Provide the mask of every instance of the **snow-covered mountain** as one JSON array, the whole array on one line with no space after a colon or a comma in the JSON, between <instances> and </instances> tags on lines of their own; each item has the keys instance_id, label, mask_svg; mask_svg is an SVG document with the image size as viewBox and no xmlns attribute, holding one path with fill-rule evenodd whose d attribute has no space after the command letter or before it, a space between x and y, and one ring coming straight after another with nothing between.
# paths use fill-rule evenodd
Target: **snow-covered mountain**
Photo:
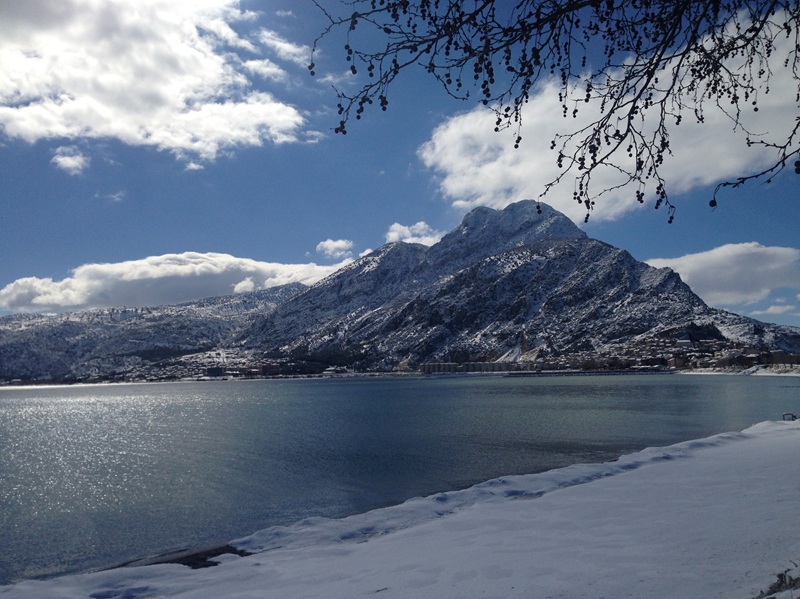
<instances>
[{"instance_id":1,"label":"snow-covered mountain","mask_svg":"<svg viewBox=\"0 0 800 599\"><path fill-rule=\"evenodd\" d=\"M353 361L369 368L392 368L404 363L412 368L426 362L478 362L504 360L532 360L539 356L587 352L659 335L688 338L694 331L751 345L794 351L800 349L800 331L790 327L777 327L708 307L671 269L656 269L638 261L627 252L588 237L565 216L546 205L525 200L500 211L480 207L467 215L458 227L429 248L398 243L387 245L313 286L261 318L241 340L246 348L269 348L285 353L350 356Z\"/></svg>"},{"instance_id":2,"label":"snow-covered mountain","mask_svg":"<svg viewBox=\"0 0 800 599\"><path fill-rule=\"evenodd\" d=\"M22 314L0 318L0 380L35 379L70 381L98 378L117 378L181 356L213 351L223 346L250 324L255 315L267 313L306 287L297 283L274 288L236 295L213 298L172 306L134 308L108 308L56 315Z\"/></svg>"},{"instance_id":3,"label":"snow-covered mountain","mask_svg":"<svg viewBox=\"0 0 800 599\"><path fill-rule=\"evenodd\" d=\"M127 310L97 310L61 316L17 316L0 319L0 378L83 378L105 374L117 377L151 364L155 368L167 359L203 354L206 364L223 350L227 359L257 362L264 356L284 356L377 370L418 367L431 362L533 361L545 357L597 353L634 346L655 338L710 338L774 350L800 352L800 329L767 324L708 307L673 271L639 263L629 253L588 237L565 216L546 205L524 200L501 210L478 208L466 215L460 225L431 247L399 242L386 245L310 287L293 286L168 307Z\"/></svg>"}]
</instances>

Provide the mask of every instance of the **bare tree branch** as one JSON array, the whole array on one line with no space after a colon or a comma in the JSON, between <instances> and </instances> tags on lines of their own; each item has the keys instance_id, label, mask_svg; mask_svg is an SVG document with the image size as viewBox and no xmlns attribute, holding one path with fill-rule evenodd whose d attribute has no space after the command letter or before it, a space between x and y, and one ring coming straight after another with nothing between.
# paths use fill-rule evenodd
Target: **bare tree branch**
<instances>
[{"instance_id":1,"label":"bare tree branch","mask_svg":"<svg viewBox=\"0 0 800 599\"><path fill-rule=\"evenodd\" d=\"M561 173L541 191L543 196L570 173L578 174L573 197L585 207L587 220L597 198L610 189L593 189L592 176L600 167L617 170L623 181L613 189L635 185L637 199L643 203L646 190L655 194L655 208L666 205L671 223L675 209L667 194L667 182L658 172L670 152L670 131L688 116L702 124L710 107L720 110L746 135L747 145L759 145L774 151L774 160L768 167L719 184L710 203L714 207L719 189L738 187L749 181L770 178L783 169L791 157L800 155L797 123L782 142L766 141L744 127L743 110L758 111L761 98L769 92L774 69L786 69L793 75L794 89L778 91L793 94L800 104L800 0L470 0L340 0L341 13L334 13L315 2L330 23L314 43L315 51L323 41L343 31L345 59L354 75L366 71L367 79L353 94L338 89L340 124L334 131L345 134L351 118L358 120L375 101L387 111L390 89L402 72L419 66L432 75L452 98L477 99L496 112L495 130L512 129L516 148L521 142L522 110L540 84L556 79L564 117L577 117L589 102L599 107L592 122L557 135L550 145ZM788 41L788 51L775 55L780 37Z\"/></svg>"}]
</instances>

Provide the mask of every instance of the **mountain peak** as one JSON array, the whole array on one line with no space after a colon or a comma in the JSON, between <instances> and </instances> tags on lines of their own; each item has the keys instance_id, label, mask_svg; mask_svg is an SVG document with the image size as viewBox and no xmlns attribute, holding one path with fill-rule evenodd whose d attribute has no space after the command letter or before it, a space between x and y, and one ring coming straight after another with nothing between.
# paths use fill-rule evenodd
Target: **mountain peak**
<instances>
[{"instance_id":1,"label":"mountain peak","mask_svg":"<svg viewBox=\"0 0 800 599\"><path fill-rule=\"evenodd\" d=\"M547 204L529 200L523 200L509 205L501 210L485 207L477 207L464 216L460 225L446 235L436 244L429 249L428 264L447 263L451 265L483 258L511 249L542 241L553 240L583 239L588 236L567 217Z\"/></svg>"}]
</instances>

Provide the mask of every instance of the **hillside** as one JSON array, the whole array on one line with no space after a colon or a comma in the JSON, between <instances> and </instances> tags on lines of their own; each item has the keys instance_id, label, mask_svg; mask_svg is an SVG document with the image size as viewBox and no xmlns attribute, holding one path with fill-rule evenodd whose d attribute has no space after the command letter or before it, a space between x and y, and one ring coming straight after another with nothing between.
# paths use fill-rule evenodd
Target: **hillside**
<instances>
[{"instance_id":1,"label":"hillside","mask_svg":"<svg viewBox=\"0 0 800 599\"><path fill-rule=\"evenodd\" d=\"M416 368L427 362L532 361L542 357L597 351L610 346L622 346L650 337L690 338L694 328L715 339L777 350L798 351L800 336L795 329L766 324L709 307L670 269L656 269L634 259L629 253L588 237L563 215L543 204L539 213L535 202L520 202L500 211L480 207L466 216L460 226L429 248L398 243L383 247L284 303L271 313L258 318L253 329L241 338L243 347L290 354L345 358L359 367L369 369Z\"/></svg>"},{"instance_id":2,"label":"hillside","mask_svg":"<svg viewBox=\"0 0 800 599\"><path fill-rule=\"evenodd\" d=\"M369 371L415 370L429 363L504 362L549 367L568 356L573 364L623 355L638 359L666 340L704 341L715 350L749 346L763 351L800 353L800 328L775 326L709 307L670 269L657 269L638 261L627 252L588 237L565 216L546 205L524 200L501 210L479 207L465 216L460 225L431 247L399 242L385 245L308 288L298 284L175 306L129 309L106 309L59 315L19 315L0 319L0 380L121 380L196 376L212 365L244 368L277 362L279 371L310 372L334 365ZM283 368L288 363L306 364L293 369Z\"/></svg>"},{"instance_id":3,"label":"hillside","mask_svg":"<svg viewBox=\"0 0 800 599\"><path fill-rule=\"evenodd\" d=\"M301 283L237 295L206 299L173 306L97 309L80 312L50 315L24 314L0 318L0 380L29 379L68 381L91 379L126 378L132 373L146 372L151 365L166 365L183 356L218 350L250 324L255 315L267 313L305 287Z\"/></svg>"}]
</instances>

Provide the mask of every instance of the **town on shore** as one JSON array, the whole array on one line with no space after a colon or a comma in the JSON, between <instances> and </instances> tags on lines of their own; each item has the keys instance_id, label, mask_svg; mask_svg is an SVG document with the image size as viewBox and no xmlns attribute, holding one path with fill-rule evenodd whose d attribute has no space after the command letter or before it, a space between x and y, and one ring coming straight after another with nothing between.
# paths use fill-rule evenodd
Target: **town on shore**
<instances>
[{"instance_id":1,"label":"town on shore","mask_svg":"<svg viewBox=\"0 0 800 599\"><path fill-rule=\"evenodd\" d=\"M800 354L761 349L717 339L698 340L652 338L635 343L559 355L548 355L544 352L532 361L509 360L428 362L415 366L402 364L391 371L367 371L356 369L341 360L331 363L330 357L218 350L197 354L170 357L121 372L105 372L79 379L57 380L22 379L0 380L0 385L52 384L193 381L272 378L397 375L410 374L428 375L497 373L520 376L586 374L705 373L719 373L800 374Z\"/></svg>"}]
</instances>

